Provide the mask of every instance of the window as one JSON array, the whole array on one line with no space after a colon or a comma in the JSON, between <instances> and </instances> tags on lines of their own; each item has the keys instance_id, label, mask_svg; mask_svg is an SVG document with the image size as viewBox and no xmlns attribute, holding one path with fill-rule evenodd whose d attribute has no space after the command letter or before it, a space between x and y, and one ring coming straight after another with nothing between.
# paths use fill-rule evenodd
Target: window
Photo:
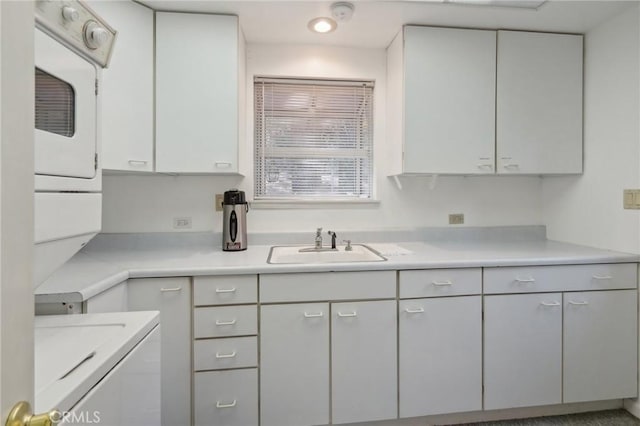
<instances>
[{"instance_id":1,"label":"window","mask_svg":"<svg viewBox=\"0 0 640 426\"><path fill-rule=\"evenodd\" d=\"M291 200L343 201L368 200L372 199L373 162L373 81L351 81L256 78L254 82L255 108L255 200Z\"/></svg>"}]
</instances>

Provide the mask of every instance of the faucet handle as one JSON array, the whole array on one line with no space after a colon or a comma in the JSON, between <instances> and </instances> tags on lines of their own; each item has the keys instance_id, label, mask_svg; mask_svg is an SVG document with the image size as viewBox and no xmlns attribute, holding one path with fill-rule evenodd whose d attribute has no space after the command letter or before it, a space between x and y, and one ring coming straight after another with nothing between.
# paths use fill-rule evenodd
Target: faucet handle
<instances>
[{"instance_id":1,"label":"faucet handle","mask_svg":"<svg viewBox=\"0 0 640 426\"><path fill-rule=\"evenodd\" d=\"M345 251L352 251L353 249L351 245L351 240L344 240L342 241L346 243Z\"/></svg>"}]
</instances>

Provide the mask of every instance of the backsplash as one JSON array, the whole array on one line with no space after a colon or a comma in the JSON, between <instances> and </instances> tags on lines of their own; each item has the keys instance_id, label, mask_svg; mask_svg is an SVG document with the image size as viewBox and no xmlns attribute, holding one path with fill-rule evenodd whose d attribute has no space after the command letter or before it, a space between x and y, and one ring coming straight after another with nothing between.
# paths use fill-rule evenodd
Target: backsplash
<instances>
[{"instance_id":1,"label":"backsplash","mask_svg":"<svg viewBox=\"0 0 640 426\"><path fill-rule=\"evenodd\" d=\"M465 226L505 226L542 224L541 179L536 177L440 177L434 189L429 188L430 179L426 177L403 178L403 190L398 190L393 181L385 176L377 176L377 198L380 203L365 206L309 209L265 209L251 208L247 217L249 232L314 232L316 227L335 230L387 230L423 227L458 227L462 225L448 225L448 213L465 213ZM121 176L111 175L104 178L103 233L176 232L172 222L175 217L191 217L192 228L183 230L189 232L222 231L222 214L214 211L214 195L235 187L246 190L250 183L238 177L202 176Z\"/></svg>"}]
</instances>

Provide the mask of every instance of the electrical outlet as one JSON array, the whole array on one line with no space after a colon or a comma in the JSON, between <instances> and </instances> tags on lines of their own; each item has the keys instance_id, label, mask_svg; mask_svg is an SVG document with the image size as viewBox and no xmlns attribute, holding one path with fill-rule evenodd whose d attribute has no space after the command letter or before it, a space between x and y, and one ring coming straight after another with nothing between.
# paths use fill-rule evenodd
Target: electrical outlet
<instances>
[{"instance_id":1,"label":"electrical outlet","mask_svg":"<svg viewBox=\"0 0 640 426\"><path fill-rule=\"evenodd\" d=\"M215 194L215 211L222 211L223 209L223 205L224 195L222 194Z\"/></svg>"},{"instance_id":2,"label":"electrical outlet","mask_svg":"<svg viewBox=\"0 0 640 426\"><path fill-rule=\"evenodd\" d=\"M192 218L190 217L174 217L173 222L173 228L176 229L190 229L192 226Z\"/></svg>"},{"instance_id":3,"label":"electrical outlet","mask_svg":"<svg viewBox=\"0 0 640 426\"><path fill-rule=\"evenodd\" d=\"M460 213L458 214L449 214L449 224L453 225L464 224L464 214Z\"/></svg>"},{"instance_id":4,"label":"electrical outlet","mask_svg":"<svg viewBox=\"0 0 640 426\"><path fill-rule=\"evenodd\" d=\"M623 192L623 209L640 209L640 189L625 189Z\"/></svg>"}]
</instances>

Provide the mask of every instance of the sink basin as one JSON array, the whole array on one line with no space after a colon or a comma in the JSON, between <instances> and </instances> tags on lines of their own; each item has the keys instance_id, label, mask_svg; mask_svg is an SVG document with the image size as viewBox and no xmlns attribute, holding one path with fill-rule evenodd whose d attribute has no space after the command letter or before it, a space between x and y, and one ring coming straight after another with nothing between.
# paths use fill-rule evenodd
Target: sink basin
<instances>
[{"instance_id":1,"label":"sink basin","mask_svg":"<svg viewBox=\"0 0 640 426\"><path fill-rule=\"evenodd\" d=\"M344 246L338 246L336 250L330 250L316 251L312 250L304 251L299 251L302 249L309 249L309 246L275 246L271 248L267 263L274 264L312 264L333 263L356 262L373 262L386 261L387 259L374 250L362 244L352 244L352 251L346 251Z\"/></svg>"}]
</instances>

